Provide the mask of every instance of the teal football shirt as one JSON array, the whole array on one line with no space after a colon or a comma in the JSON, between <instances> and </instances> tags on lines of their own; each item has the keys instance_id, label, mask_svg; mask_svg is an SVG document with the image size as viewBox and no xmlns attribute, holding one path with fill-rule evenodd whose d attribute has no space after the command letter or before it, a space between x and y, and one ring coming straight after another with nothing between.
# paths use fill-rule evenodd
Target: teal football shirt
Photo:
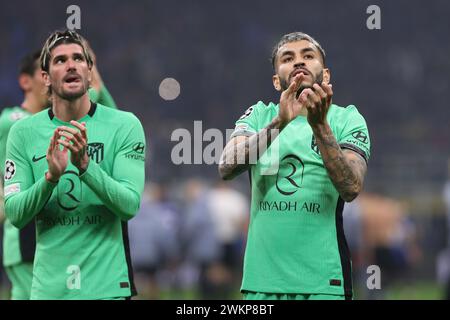
<instances>
[{"instance_id":1,"label":"teal football shirt","mask_svg":"<svg viewBox=\"0 0 450 320\"><path fill-rule=\"evenodd\" d=\"M129 250L126 221L133 217L138 210L145 179L145 137L141 123L132 113L115 110L93 102L89 113L78 122L86 122L89 146L87 151L90 158L88 169L80 176L78 170L69 162L66 171L57 184L50 183L43 177L48 168L45 157L51 137L59 125L73 126L56 118L50 108L19 122L11 130L7 145L5 168L5 214L14 226L22 228L33 219L36 219L37 239L31 299L99 299L129 296L135 294Z\"/></svg>"},{"instance_id":2,"label":"teal football shirt","mask_svg":"<svg viewBox=\"0 0 450 320\"><path fill-rule=\"evenodd\" d=\"M23 230L21 235L18 229L13 226L7 218L4 222L3 247L3 265L7 267L26 261L32 262L34 254L35 244L34 240L35 234L34 228L32 224L27 228ZM3 180L6 151L6 144L9 132L12 126L18 121L32 115L20 106L14 106L16 107L4 108L0 116L0 161L1 175ZM20 240L26 238L34 238L26 243L21 242Z\"/></svg>"},{"instance_id":3,"label":"teal football shirt","mask_svg":"<svg viewBox=\"0 0 450 320\"><path fill-rule=\"evenodd\" d=\"M310 126L305 116L298 116L284 128L268 149L250 169L252 193L250 222L244 262L244 270L242 286L243 291L296 294L321 294L352 295L350 256L343 230L342 212L344 204L328 175ZM356 151L368 161L370 154L370 142L366 121L352 104L345 108L332 104L327 115L328 122L340 146ZM232 136L245 135L249 136L268 126L279 111L279 105L260 102L250 108L246 112L236 123L235 131Z\"/></svg>"},{"instance_id":4,"label":"teal football shirt","mask_svg":"<svg viewBox=\"0 0 450 320\"><path fill-rule=\"evenodd\" d=\"M8 219L5 219L4 224L3 253L3 264L7 267L16 265L22 262L32 262L34 258L35 244L35 229L33 224L30 224L25 228L20 231L12 225ZM5 159L7 138L12 125L19 120L27 117L32 114L21 107L18 106L10 108L5 108L0 115L0 166L3 177ZM101 89L98 93L95 89L90 88L88 92L91 101L99 103L115 109L118 109L106 86L102 85Z\"/></svg>"}]
</instances>

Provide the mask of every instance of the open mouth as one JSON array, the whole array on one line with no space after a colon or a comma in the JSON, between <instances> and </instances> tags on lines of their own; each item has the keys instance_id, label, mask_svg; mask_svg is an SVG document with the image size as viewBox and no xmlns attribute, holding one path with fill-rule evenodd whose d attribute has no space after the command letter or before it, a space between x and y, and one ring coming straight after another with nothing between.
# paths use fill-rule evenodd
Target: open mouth
<instances>
[{"instance_id":1,"label":"open mouth","mask_svg":"<svg viewBox=\"0 0 450 320\"><path fill-rule=\"evenodd\" d=\"M81 78L79 76L75 75L73 75L65 77L64 82L67 83L76 83L81 82Z\"/></svg>"}]
</instances>

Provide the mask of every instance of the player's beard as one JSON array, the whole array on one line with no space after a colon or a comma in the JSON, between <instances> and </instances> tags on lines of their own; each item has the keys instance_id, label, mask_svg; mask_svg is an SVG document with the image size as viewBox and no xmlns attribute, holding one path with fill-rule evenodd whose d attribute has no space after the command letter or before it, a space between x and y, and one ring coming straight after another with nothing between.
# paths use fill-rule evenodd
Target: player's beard
<instances>
[{"instance_id":1,"label":"player's beard","mask_svg":"<svg viewBox=\"0 0 450 320\"><path fill-rule=\"evenodd\" d=\"M323 80L323 70L322 70L316 75L312 75L313 79L313 81L311 85L306 85L302 84L297 92L296 97L298 98L302 91L307 88L313 88L313 84L316 83L320 85L322 84ZM280 83L282 90L283 91L287 90L290 84L287 79L280 77Z\"/></svg>"},{"instance_id":2,"label":"player's beard","mask_svg":"<svg viewBox=\"0 0 450 320\"><path fill-rule=\"evenodd\" d=\"M85 94L89 87L89 81L86 79L81 78L82 84L83 84L80 88L80 89L76 91L72 91L68 92L69 91L64 90L64 83L61 84L57 90L55 90L52 88L57 96L62 99L70 101L73 101L79 98Z\"/></svg>"}]
</instances>

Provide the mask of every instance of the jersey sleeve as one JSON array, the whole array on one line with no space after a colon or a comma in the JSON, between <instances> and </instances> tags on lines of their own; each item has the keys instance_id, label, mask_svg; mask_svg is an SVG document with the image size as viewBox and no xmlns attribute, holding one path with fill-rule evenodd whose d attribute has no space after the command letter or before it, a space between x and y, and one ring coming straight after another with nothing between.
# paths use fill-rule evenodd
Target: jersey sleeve
<instances>
[{"instance_id":1,"label":"jersey sleeve","mask_svg":"<svg viewBox=\"0 0 450 320\"><path fill-rule=\"evenodd\" d=\"M139 120L133 116L132 123L127 122L122 128L117 136L118 141L116 147L113 169L111 176L107 173L97 164L90 160L87 170L80 176L81 180L87 184L110 210L122 220L126 221L134 217L139 208L141 196L144 188L145 180L145 153L146 147L144 130Z\"/></svg>"},{"instance_id":2,"label":"jersey sleeve","mask_svg":"<svg viewBox=\"0 0 450 320\"><path fill-rule=\"evenodd\" d=\"M338 142L341 148L353 150L359 154L368 162L370 155L370 140L369 133L366 122L362 115L360 114L355 106L348 106L345 111L345 119L341 122L345 124L344 125L338 139Z\"/></svg>"},{"instance_id":3,"label":"jersey sleeve","mask_svg":"<svg viewBox=\"0 0 450 320\"><path fill-rule=\"evenodd\" d=\"M235 128L232 134L231 133L231 138L238 136L250 136L256 133L260 130L259 125L259 119L261 108L265 106L262 102L258 102L257 104L252 106L246 110L244 114L237 120L235 124Z\"/></svg>"},{"instance_id":4,"label":"jersey sleeve","mask_svg":"<svg viewBox=\"0 0 450 320\"><path fill-rule=\"evenodd\" d=\"M89 96L91 101L95 102L114 109L118 109L116 104L113 98L108 90L104 84L102 84L100 91L98 91L93 88L89 89Z\"/></svg>"},{"instance_id":5,"label":"jersey sleeve","mask_svg":"<svg viewBox=\"0 0 450 320\"><path fill-rule=\"evenodd\" d=\"M48 181L42 176L38 181L34 181L31 165L25 154L25 149L26 141L23 137L23 127L13 126L8 136L7 145L4 176L5 215L15 227L22 228L28 224L42 209L50 197L56 185Z\"/></svg>"}]
</instances>

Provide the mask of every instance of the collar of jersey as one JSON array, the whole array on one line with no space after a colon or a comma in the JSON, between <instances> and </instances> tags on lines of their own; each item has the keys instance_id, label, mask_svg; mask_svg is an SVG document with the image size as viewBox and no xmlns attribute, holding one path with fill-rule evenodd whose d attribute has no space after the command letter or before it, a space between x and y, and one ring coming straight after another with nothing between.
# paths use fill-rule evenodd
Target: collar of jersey
<instances>
[{"instance_id":1,"label":"collar of jersey","mask_svg":"<svg viewBox=\"0 0 450 320\"><path fill-rule=\"evenodd\" d=\"M77 121L80 122L87 120L87 118L91 118L93 117L95 113L97 108L97 104L91 101L91 104L90 109L87 115L86 115ZM53 112L52 107L50 107L48 111L48 113L50 120L54 122L63 124L67 124L68 123L61 120L56 117L55 116Z\"/></svg>"}]
</instances>

